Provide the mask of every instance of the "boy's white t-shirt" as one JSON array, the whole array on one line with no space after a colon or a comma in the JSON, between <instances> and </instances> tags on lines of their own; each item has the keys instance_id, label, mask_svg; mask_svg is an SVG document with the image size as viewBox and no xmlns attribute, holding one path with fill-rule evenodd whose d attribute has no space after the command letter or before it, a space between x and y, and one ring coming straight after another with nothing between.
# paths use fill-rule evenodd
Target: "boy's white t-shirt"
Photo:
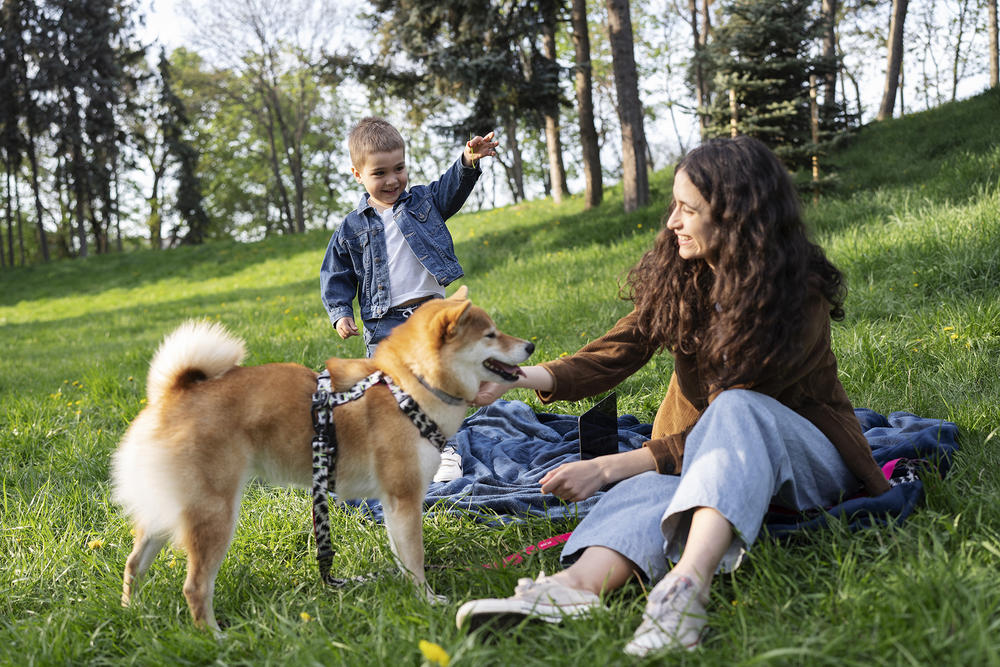
<instances>
[{"instance_id":1,"label":"boy's white t-shirt","mask_svg":"<svg viewBox=\"0 0 1000 667\"><path fill-rule=\"evenodd\" d=\"M390 307L398 305L417 298L428 296L444 296L445 291L435 278L421 263L405 240L394 218L391 206L381 212L386 242L390 289Z\"/></svg>"}]
</instances>

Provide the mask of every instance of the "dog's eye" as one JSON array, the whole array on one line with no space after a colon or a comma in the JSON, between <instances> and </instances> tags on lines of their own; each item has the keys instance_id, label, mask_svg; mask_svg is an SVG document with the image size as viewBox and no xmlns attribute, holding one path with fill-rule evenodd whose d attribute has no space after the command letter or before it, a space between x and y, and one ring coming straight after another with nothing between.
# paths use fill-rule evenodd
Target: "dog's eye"
<instances>
[{"instance_id":1,"label":"dog's eye","mask_svg":"<svg viewBox=\"0 0 1000 667\"><path fill-rule=\"evenodd\" d=\"M489 332L484 336L487 338L496 338L496 333L494 332Z\"/></svg>"}]
</instances>

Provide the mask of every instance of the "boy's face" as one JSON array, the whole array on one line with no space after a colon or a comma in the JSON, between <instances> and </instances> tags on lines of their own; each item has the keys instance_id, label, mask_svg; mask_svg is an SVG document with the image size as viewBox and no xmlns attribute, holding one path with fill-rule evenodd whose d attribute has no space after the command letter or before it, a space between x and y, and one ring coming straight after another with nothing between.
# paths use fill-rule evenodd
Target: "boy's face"
<instances>
[{"instance_id":1,"label":"boy's face","mask_svg":"<svg viewBox=\"0 0 1000 667\"><path fill-rule=\"evenodd\" d=\"M404 149L400 148L394 151L374 153L369 154L360 167L352 166L351 170L357 181L363 185L369 195L369 203L380 212L392 206L405 189L408 181Z\"/></svg>"}]
</instances>

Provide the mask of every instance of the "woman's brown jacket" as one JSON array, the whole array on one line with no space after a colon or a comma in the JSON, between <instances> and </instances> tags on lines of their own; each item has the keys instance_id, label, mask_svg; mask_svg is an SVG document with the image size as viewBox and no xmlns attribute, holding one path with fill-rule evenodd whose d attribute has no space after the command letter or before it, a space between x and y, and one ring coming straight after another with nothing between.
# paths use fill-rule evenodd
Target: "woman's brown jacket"
<instances>
[{"instance_id":1,"label":"woman's brown jacket","mask_svg":"<svg viewBox=\"0 0 1000 667\"><path fill-rule=\"evenodd\" d=\"M830 344L829 303L815 291L808 305L803 345L797 355L783 363L784 374L764 375L755 382L738 386L771 396L810 421L834 444L847 466L871 495L879 495L890 487L874 460L850 401L837 375L837 363ZM644 366L656 351L655 346L639 332L634 311L618 321L611 330L573 355L540 364L553 376L554 384L551 392L539 392L539 397L545 404L556 400L576 400L609 390ZM700 372L695 355L675 354L674 368L667 391L654 419L651 439L644 444L654 455L658 472L666 474L681 474L685 437L720 390L710 391Z\"/></svg>"}]
</instances>

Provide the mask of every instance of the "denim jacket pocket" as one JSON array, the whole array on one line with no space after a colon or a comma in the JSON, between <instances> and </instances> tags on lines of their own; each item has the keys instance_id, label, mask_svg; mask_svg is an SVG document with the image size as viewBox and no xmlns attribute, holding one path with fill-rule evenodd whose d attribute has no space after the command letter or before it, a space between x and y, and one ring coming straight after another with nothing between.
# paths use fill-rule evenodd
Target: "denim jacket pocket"
<instances>
[{"instance_id":1,"label":"denim jacket pocket","mask_svg":"<svg viewBox=\"0 0 1000 667\"><path fill-rule=\"evenodd\" d=\"M433 202L430 196L424 198L411 208L411 214L418 222L425 223L430 218L433 207Z\"/></svg>"}]
</instances>

